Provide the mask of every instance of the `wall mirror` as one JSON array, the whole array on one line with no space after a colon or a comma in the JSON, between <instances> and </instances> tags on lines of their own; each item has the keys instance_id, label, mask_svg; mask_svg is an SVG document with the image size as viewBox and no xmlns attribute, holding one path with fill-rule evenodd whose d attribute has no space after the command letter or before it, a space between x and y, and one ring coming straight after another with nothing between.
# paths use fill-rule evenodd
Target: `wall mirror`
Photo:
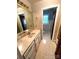
<instances>
[{"instance_id":1,"label":"wall mirror","mask_svg":"<svg viewBox=\"0 0 79 59\"><path fill-rule=\"evenodd\" d=\"M17 34L23 33L24 31L29 30L33 30L34 27L33 20L32 12L29 11L28 8L26 8L23 6L19 4L17 6Z\"/></svg>"}]
</instances>

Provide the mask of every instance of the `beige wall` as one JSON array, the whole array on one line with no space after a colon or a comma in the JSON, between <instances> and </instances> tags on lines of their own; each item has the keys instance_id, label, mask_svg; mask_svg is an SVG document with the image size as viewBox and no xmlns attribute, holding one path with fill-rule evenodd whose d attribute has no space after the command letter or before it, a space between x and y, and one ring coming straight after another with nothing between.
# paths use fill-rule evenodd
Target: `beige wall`
<instances>
[{"instance_id":1,"label":"beige wall","mask_svg":"<svg viewBox=\"0 0 79 59\"><path fill-rule=\"evenodd\" d=\"M42 29L41 24L42 26L42 9L46 7L48 7L52 5L58 5L60 0L42 0L38 1L38 2L33 4L32 6L33 14L33 19L35 23L34 24L35 28ZM37 20L37 24L36 22ZM38 17L38 18L37 19L37 17ZM39 22L39 23L38 24L38 22Z\"/></svg>"},{"instance_id":2,"label":"beige wall","mask_svg":"<svg viewBox=\"0 0 79 59\"><path fill-rule=\"evenodd\" d=\"M52 7L56 5L57 7L58 5L57 12L55 22L55 23L54 27L55 25L54 29L53 38L51 39L56 39L59 28L60 24L60 0L40 0L42 1L38 1L38 2L33 4L32 7L33 13L34 27L38 29L43 29L42 22L42 20L43 16L42 18L43 13L43 9L46 8L50 7L51 6Z\"/></svg>"}]
</instances>

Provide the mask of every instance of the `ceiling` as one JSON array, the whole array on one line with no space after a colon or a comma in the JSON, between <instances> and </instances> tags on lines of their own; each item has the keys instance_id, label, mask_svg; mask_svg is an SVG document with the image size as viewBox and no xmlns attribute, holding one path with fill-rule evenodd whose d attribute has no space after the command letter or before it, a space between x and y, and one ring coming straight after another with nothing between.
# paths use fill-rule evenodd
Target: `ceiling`
<instances>
[{"instance_id":1,"label":"ceiling","mask_svg":"<svg viewBox=\"0 0 79 59\"><path fill-rule=\"evenodd\" d=\"M40 1L42 0L27 0L32 4L33 4Z\"/></svg>"}]
</instances>

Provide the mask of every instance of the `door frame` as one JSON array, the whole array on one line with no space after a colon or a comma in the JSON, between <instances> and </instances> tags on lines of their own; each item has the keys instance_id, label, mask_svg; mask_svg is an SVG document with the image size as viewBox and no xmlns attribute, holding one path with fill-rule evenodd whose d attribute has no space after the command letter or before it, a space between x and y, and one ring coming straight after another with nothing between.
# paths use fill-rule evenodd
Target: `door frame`
<instances>
[{"instance_id":1,"label":"door frame","mask_svg":"<svg viewBox=\"0 0 79 59\"><path fill-rule=\"evenodd\" d=\"M45 10L51 8L57 7L56 16L54 24L53 34L54 34L54 30L56 25L55 25L57 21L58 11L59 13L60 4L54 4L56 5L52 5L42 8L42 21L43 19L43 10ZM43 20L42 22L42 37L43 35ZM52 38L53 40L53 36L52 34Z\"/></svg>"}]
</instances>

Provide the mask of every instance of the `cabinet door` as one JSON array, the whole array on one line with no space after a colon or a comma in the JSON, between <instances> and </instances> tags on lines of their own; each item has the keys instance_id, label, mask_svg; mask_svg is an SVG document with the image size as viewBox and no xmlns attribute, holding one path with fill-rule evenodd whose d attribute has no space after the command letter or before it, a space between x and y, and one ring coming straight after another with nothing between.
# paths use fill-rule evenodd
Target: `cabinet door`
<instances>
[{"instance_id":1,"label":"cabinet door","mask_svg":"<svg viewBox=\"0 0 79 59\"><path fill-rule=\"evenodd\" d=\"M34 41L29 49L29 53L27 53L29 54L25 53L25 59L34 59L36 54L35 45ZM27 52L27 51L26 50L26 52Z\"/></svg>"},{"instance_id":2,"label":"cabinet door","mask_svg":"<svg viewBox=\"0 0 79 59\"><path fill-rule=\"evenodd\" d=\"M29 46L29 47L27 51L26 51L24 55L25 59L29 59L31 54L30 53L32 46L34 42Z\"/></svg>"},{"instance_id":3,"label":"cabinet door","mask_svg":"<svg viewBox=\"0 0 79 59\"><path fill-rule=\"evenodd\" d=\"M39 44L39 39L40 38L36 37L35 42L36 46L36 50L38 50Z\"/></svg>"},{"instance_id":4,"label":"cabinet door","mask_svg":"<svg viewBox=\"0 0 79 59\"><path fill-rule=\"evenodd\" d=\"M41 35L39 33L38 37L39 43L40 45L41 39Z\"/></svg>"},{"instance_id":5,"label":"cabinet door","mask_svg":"<svg viewBox=\"0 0 79 59\"><path fill-rule=\"evenodd\" d=\"M30 52L27 56L27 57L24 58L26 59L30 59L31 55Z\"/></svg>"},{"instance_id":6,"label":"cabinet door","mask_svg":"<svg viewBox=\"0 0 79 59\"><path fill-rule=\"evenodd\" d=\"M35 45L35 43L32 47L31 52L30 50L31 55L30 59L35 59L36 52Z\"/></svg>"}]
</instances>

